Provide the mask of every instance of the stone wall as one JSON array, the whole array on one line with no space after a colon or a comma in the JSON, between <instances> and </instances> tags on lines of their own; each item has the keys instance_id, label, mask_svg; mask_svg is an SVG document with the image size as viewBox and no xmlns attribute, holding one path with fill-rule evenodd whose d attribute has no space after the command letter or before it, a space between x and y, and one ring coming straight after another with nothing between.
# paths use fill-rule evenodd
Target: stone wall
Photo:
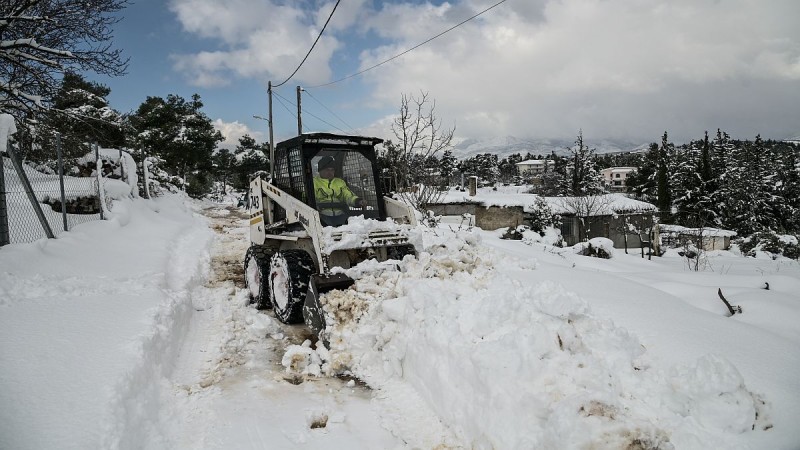
<instances>
[{"instance_id":1,"label":"stone wall","mask_svg":"<svg viewBox=\"0 0 800 450\"><path fill-rule=\"evenodd\" d=\"M475 217L475 225L484 230L495 230L501 228L505 228L524 224L524 215L522 207L515 206L513 207L498 207L494 206L486 207L480 206L476 208Z\"/></svg>"}]
</instances>

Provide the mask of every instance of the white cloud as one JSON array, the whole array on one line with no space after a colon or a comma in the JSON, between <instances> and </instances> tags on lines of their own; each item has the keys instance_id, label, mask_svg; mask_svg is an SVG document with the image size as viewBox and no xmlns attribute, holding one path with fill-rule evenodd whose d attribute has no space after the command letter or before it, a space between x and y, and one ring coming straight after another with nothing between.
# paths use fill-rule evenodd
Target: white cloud
<instances>
[{"instance_id":1,"label":"white cloud","mask_svg":"<svg viewBox=\"0 0 800 450\"><path fill-rule=\"evenodd\" d=\"M529 0L503 3L489 12L410 53L362 76L362 83L340 84L345 90L366 84L370 91L352 94L363 109L374 108L380 115L399 106L400 94L427 91L437 102L438 111L445 124L456 123L458 137L513 135L520 137L572 138L580 128L588 138L618 137L655 140L667 129L677 140L700 137L705 129L723 128L736 137L751 138L757 133L776 138L797 133L800 102L800 3L795 0L672 0ZM237 77L282 80L298 65L329 13L334 2L261 0L171 0L171 6L186 31L218 41L220 47L191 55L174 55L175 68L191 77L197 85L216 86L235 83ZM435 4L416 1L374 2L360 0L341 3L327 32L296 78L296 82L311 85L332 80L332 66L356 45L361 45L360 68L367 68L418 44L493 4L495 0L455 0Z\"/></svg>"},{"instance_id":2,"label":"white cloud","mask_svg":"<svg viewBox=\"0 0 800 450\"><path fill-rule=\"evenodd\" d=\"M245 135L249 135L254 138L257 142L266 142L265 132L252 130L248 126L237 121L231 122L226 122L221 119L215 119L213 123L214 128L222 134L225 140L219 144L219 148L225 148L232 150L237 146L241 137Z\"/></svg>"},{"instance_id":3,"label":"white cloud","mask_svg":"<svg viewBox=\"0 0 800 450\"><path fill-rule=\"evenodd\" d=\"M737 108L758 101L775 105L774 120L756 117L766 135L789 125L787 117L798 117L800 101L800 30L795 23L800 14L800 3L793 0L770 2L769 7L757 0L715 1L565 0L538 3L541 9L513 10L511 1L382 68L365 74L374 87L372 99L394 105L400 92L428 91L436 100L443 117L458 121L458 135L527 135L533 137L572 137L582 127L587 136L607 137L612 134L653 139L669 128L682 137L698 137L706 127L741 127L743 133L755 131ZM469 3L476 12L492 3L469 1L456 4L388 4L365 25L393 43L362 54L362 68L369 67L460 21L452 11ZM777 84L794 88L781 94L771 87ZM471 14L461 11L461 20Z\"/></svg>"},{"instance_id":4,"label":"white cloud","mask_svg":"<svg viewBox=\"0 0 800 450\"><path fill-rule=\"evenodd\" d=\"M221 49L190 54L171 55L175 69L184 74L195 86L210 87L232 84L236 77L255 78L263 80L272 79L277 83L289 76L305 55L319 32L315 12L301 9L302 3L296 6L282 5L272 1L248 0L232 0L221 2L214 0L172 0L169 5L186 32L205 38L216 39ZM297 74L296 79L309 83L318 83L328 80L331 72L328 63L331 56L340 46L339 40L326 33L317 44L312 55Z\"/></svg>"}]
</instances>

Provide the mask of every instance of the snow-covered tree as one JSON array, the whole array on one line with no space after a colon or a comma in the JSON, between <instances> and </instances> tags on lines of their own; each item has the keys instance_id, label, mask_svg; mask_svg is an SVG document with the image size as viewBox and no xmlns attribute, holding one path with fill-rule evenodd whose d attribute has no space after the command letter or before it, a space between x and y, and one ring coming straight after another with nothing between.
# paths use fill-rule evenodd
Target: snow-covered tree
<instances>
[{"instance_id":1,"label":"snow-covered tree","mask_svg":"<svg viewBox=\"0 0 800 450\"><path fill-rule=\"evenodd\" d=\"M267 143L258 144L255 139L247 134L239 138L239 142L233 153L235 159L233 181L234 188L242 190L247 189L252 175L260 171L269 172L269 163L268 159L269 147Z\"/></svg>"},{"instance_id":2,"label":"snow-covered tree","mask_svg":"<svg viewBox=\"0 0 800 450\"><path fill-rule=\"evenodd\" d=\"M63 77L61 85L53 99L53 108L44 113L41 126L37 127L31 157L39 161L52 160L56 157L55 142L55 133L59 134L64 158L81 157L90 151L91 145L95 143L105 148L119 148L125 145L125 119L122 114L110 107L107 99L111 91L108 87L85 79L79 74L68 72Z\"/></svg>"},{"instance_id":3,"label":"snow-covered tree","mask_svg":"<svg viewBox=\"0 0 800 450\"><path fill-rule=\"evenodd\" d=\"M149 155L155 155L164 161L163 167L167 172L180 176L193 188L187 189L193 195L201 195L211 186L212 154L217 145L223 138L219 131L215 130L211 121L201 110L203 105L198 94L193 95L191 101L187 101L180 96L169 94L166 99L158 97L148 97L145 101L131 117L130 121L135 133L131 139L132 146Z\"/></svg>"},{"instance_id":4,"label":"snow-covered tree","mask_svg":"<svg viewBox=\"0 0 800 450\"><path fill-rule=\"evenodd\" d=\"M121 19L113 14L125 8L126 0L26 0L13 1L5 0L0 3L0 109L21 119L39 112L50 104L60 86L61 75L70 70L116 76L124 74L127 64L120 50L112 48L112 26Z\"/></svg>"},{"instance_id":5,"label":"snow-covered tree","mask_svg":"<svg viewBox=\"0 0 800 450\"><path fill-rule=\"evenodd\" d=\"M580 131L576 139L574 147L570 148L570 156L567 161L566 170L566 178L562 180L561 193L564 195L575 196L598 195L603 193L601 177L596 166L594 149L590 149L584 142L582 131Z\"/></svg>"}]
</instances>

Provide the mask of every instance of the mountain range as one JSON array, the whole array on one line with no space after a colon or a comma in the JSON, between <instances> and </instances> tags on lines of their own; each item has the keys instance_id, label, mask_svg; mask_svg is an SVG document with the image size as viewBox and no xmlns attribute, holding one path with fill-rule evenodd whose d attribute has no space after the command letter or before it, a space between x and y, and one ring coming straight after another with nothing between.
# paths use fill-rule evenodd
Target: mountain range
<instances>
[{"instance_id":1,"label":"mountain range","mask_svg":"<svg viewBox=\"0 0 800 450\"><path fill-rule=\"evenodd\" d=\"M459 159L467 159L483 153L490 153L498 155L498 158L503 158L515 153L525 154L530 153L534 155L548 155L554 152L558 155L565 155L569 153L569 148L575 145L574 139L570 140L546 139L526 139L509 136L504 137L482 138L473 138L461 139L454 143L452 151L454 156ZM648 148L649 143L612 140L606 140L596 141L586 140L585 143L590 149L594 149L597 154L643 150Z\"/></svg>"}]
</instances>

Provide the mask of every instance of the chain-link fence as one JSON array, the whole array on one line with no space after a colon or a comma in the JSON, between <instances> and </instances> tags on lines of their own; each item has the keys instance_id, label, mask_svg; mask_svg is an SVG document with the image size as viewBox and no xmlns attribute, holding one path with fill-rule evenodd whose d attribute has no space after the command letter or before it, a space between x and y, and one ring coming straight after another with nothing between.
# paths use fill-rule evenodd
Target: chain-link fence
<instances>
[{"instance_id":1,"label":"chain-link fence","mask_svg":"<svg viewBox=\"0 0 800 450\"><path fill-rule=\"evenodd\" d=\"M35 163L22 160L11 142L0 142L0 163L2 171L0 178L0 244L31 242L44 237L56 237L82 223L102 219L110 208L112 199L130 194L137 181L136 167L132 157L125 151L114 149L101 149L95 145L83 157L72 160L66 166L61 154L59 141L52 153L56 159L47 163Z\"/></svg>"}]
</instances>

